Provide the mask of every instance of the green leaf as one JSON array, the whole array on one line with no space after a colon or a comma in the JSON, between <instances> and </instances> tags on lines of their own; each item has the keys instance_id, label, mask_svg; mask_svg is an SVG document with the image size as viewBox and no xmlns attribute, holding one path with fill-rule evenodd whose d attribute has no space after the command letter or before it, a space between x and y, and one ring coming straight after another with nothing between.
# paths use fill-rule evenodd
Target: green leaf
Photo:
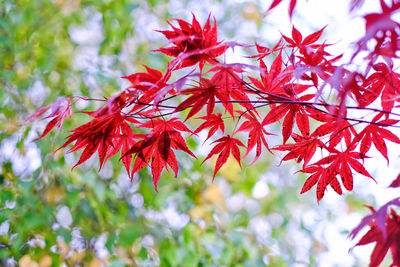
<instances>
[{"instance_id":1,"label":"green leaf","mask_svg":"<svg viewBox=\"0 0 400 267\"><path fill-rule=\"evenodd\" d=\"M128 224L130 225L126 225L121 231L119 235L119 240L121 245L124 246L131 246L139 236L143 235L143 231L142 227L139 226L134 224Z\"/></svg>"}]
</instances>

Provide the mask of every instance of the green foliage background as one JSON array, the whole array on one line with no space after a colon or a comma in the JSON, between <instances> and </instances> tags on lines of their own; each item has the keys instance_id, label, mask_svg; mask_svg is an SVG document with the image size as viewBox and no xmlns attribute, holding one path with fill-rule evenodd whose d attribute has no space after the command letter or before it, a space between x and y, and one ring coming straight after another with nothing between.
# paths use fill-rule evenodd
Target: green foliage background
<instances>
[{"instance_id":1,"label":"green foliage background","mask_svg":"<svg viewBox=\"0 0 400 267\"><path fill-rule=\"evenodd\" d=\"M64 155L63 151L53 153L67 135L67 130L87 121L85 115L77 114L65 123L64 129L53 142L54 134L34 144L32 140L44 129L45 121L37 122L32 126L25 119L37 109L53 101L59 96L78 95L96 97L108 97L125 86L119 77L142 69L142 63L160 69L166 66L168 58L149 51L165 44L162 36L144 27L158 25L163 29L167 28L166 20L175 17L190 19L190 11L205 17L209 14L206 3L200 6L194 1L133 0L109 1L77 0L0 0L0 138L1 142L0 201L0 257L2 265L35 266L59 266L64 263L68 265L108 266L290 266L296 264L315 265L317 256L328 249L314 233L316 225L336 215L340 211L319 208L312 195L300 196L299 190L304 179L291 175L295 171L288 165L279 166L279 159L274 159L266 153L259 162L242 170L231 160L212 183L212 165L200 165L201 161L181 157L181 168L178 180L165 172L159 184L159 193L155 192L149 174L144 170L130 183L117 156L99 174L97 158L71 171L78 155ZM206 1L211 5L223 5L225 13L219 18L220 34L235 40L240 38L235 31L235 25L245 22L260 27L262 10L260 2L248 2ZM74 29L86 28L88 33L95 27L87 22L97 16L100 26L101 38L84 43L78 43L70 37ZM41 164L39 168L17 171L13 157L28 165L33 159L29 151L40 149ZM252 193L258 181L269 187L269 194L256 199ZM350 195L343 201L349 212L363 203ZM97 60L91 61L89 67L85 65L85 52L90 50ZM201 149L196 140L192 139L188 142L192 149ZM305 223L304 214L313 214L312 223ZM180 9L174 9L172 2L179 2ZM86 110L94 107L81 105ZM68 212L73 220L68 222ZM305 242L299 244L299 238Z\"/></svg>"}]
</instances>

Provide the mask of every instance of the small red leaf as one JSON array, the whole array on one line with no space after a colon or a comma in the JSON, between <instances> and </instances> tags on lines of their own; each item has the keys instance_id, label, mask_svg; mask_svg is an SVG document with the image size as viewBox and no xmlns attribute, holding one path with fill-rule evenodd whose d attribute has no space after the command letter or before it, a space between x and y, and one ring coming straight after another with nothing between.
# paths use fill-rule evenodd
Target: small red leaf
<instances>
[{"instance_id":1,"label":"small red leaf","mask_svg":"<svg viewBox=\"0 0 400 267\"><path fill-rule=\"evenodd\" d=\"M317 173L312 175L306 180L306 181L302 188L302 189L300 193L302 194L308 191L318 182L319 178L319 174Z\"/></svg>"},{"instance_id":2,"label":"small red leaf","mask_svg":"<svg viewBox=\"0 0 400 267\"><path fill-rule=\"evenodd\" d=\"M400 187L400 173L394 181L393 179L393 182L388 186L392 188L396 188Z\"/></svg>"},{"instance_id":3,"label":"small red leaf","mask_svg":"<svg viewBox=\"0 0 400 267\"><path fill-rule=\"evenodd\" d=\"M213 142L213 143L217 143L207 156L203 161L202 164L208 159L212 157L215 154L219 154L214 172L213 179L215 178L216 174L221 167L225 164L231 152L240 165L240 151L238 147L239 146L245 147L241 141L228 135L227 135Z\"/></svg>"},{"instance_id":4,"label":"small red leaf","mask_svg":"<svg viewBox=\"0 0 400 267\"><path fill-rule=\"evenodd\" d=\"M168 161L168 157L170 149L171 142L169 134L166 130L165 132L164 132L160 135L158 143L158 149L162 159L166 162Z\"/></svg>"},{"instance_id":5,"label":"small red leaf","mask_svg":"<svg viewBox=\"0 0 400 267\"><path fill-rule=\"evenodd\" d=\"M339 181L338 182L337 178L333 178L330 183L330 186L334 189L337 194L342 195L342 191Z\"/></svg>"},{"instance_id":6,"label":"small red leaf","mask_svg":"<svg viewBox=\"0 0 400 267\"><path fill-rule=\"evenodd\" d=\"M318 40L322 34L324 30L326 27L326 26L324 27L320 30L311 34L305 38L304 39L302 43L305 46L312 44Z\"/></svg>"},{"instance_id":7,"label":"small red leaf","mask_svg":"<svg viewBox=\"0 0 400 267\"><path fill-rule=\"evenodd\" d=\"M296 44L300 44L302 40L302 38L303 38L301 34L295 27L294 25L292 28L292 34L293 40L294 40ZM292 1L294 0L291 0L291 2L296 2L296 0Z\"/></svg>"},{"instance_id":8,"label":"small red leaf","mask_svg":"<svg viewBox=\"0 0 400 267\"><path fill-rule=\"evenodd\" d=\"M289 14L290 18L292 17L294 9L296 5L297 0L292 0L290 1L289 10Z\"/></svg>"},{"instance_id":9,"label":"small red leaf","mask_svg":"<svg viewBox=\"0 0 400 267\"><path fill-rule=\"evenodd\" d=\"M283 117L284 117L287 112L288 112L287 107L288 109L288 104L282 104L272 109L271 110L267 115L262 122L263 127L265 125L267 125L273 123L279 120Z\"/></svg>"}]
</instances>

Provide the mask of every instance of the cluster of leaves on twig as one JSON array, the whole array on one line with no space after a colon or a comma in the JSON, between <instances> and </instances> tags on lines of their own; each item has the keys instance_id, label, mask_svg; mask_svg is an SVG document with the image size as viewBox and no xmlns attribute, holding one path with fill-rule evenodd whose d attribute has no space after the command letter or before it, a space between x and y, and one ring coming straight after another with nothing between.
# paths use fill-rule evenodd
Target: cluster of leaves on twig
<instances>
[{"instance_id":1,"label":"cluster of leaves on twig","mask_svg":"<svg viewBox=\"0 0 400 267\"><path fill-rule=\"evenodd\" d=\"M237 46L252 47L234 42L226 42L218 40L216 20L212 23L210 16L202 28L194 15L191 23L178 19L169 23L171 30L160 31L168 40L168 45L155 51L172 57L164 72L145 66L146 72L124 76L132 85L109 98L105 98L103 107L86 113L93 119L72 131L62 148L73 145L67 152L83 150L76 167L98 152L101 168L109 158L121 152L121 159L130 177L148 165L151 170L156 191L163 168L172 170L178 176L179 164L175 154L179 150L195 158L196 154L187 147L185 137L189 134L195 135L202 131L208 131L207 138L215 139L211 150L203 162L217 155L214 177L231 155L240 163L255 148L255 162L264 150L288 151L282 161L294 159L303 165L299 172L309 175L300 193L305 193L315 186L318 202L322 199L329 186L341 196L343 188L349 191L353 190L353 175L357 173L375 180L364 166L364 160L369 157L372 143L389 164L387 142L400 144L400 138L391 131L400 120L395 112L400 101L400 74L395 70L393 62L400 49L399 24L390 17L400 9L400 2L392 0L390 5L381 0L382 12L364 15L366 30L363 38L359 40L349 62L341 63L342 55L332 55L326 50L333 45L320 40L325 27L305 37L293 26L291 36L282 35L281 39L272 49L255 43L256 54L250 57L258 62L254 65L225 63L222 59L227 50ZM400 265L400 218L393 209L387 216L387 206L400 205L398 197L368 217L351 233L352 238L369 222L371 229L356 245L377 242L371 257L371 266L379 265L390 247L393 258L393 265ZM35 118L50 110L52 119L39 139L44 138L56 125L59 131L65 118L71 115L71 108L77 97L60 97L56 102L37 111L31 118ZM264 127L281 122L282 145L269 147L269 134ZM191 130L187 120L195 116L202 123L195 129ZM236 126L229 135L225 132L228 121L234 121ZM247 144L243 143L238 136L239 131L247 133ZM291 1L289 12L292 16L296 1ZM271 10L282 1L273 1ZM241 148L247 152L242 157ZM182 113L187 117L182 122ZM351 8L355 8L361 3L357 3ZM80 98L89 101L96 99Z\"/></svg>"}]
</instances>

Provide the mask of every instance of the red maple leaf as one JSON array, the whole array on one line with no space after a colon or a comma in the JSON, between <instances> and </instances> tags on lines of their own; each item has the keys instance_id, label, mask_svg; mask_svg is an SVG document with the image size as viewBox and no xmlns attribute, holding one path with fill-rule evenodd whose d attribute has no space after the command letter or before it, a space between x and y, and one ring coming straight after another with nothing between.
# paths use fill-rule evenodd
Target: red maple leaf
<instances>
[{"instance_id":1,"label":"red maple leaf","mask_svg":"<svg viewBox=\"0 0 400 267\"><path fill-rule=\"evenodd\" d=\"M311 117L318 121L325 122L317 128L312 134L321 137L329 134L329 146L334 148L338 144L344 139L346 146L349 147L352 142L352 135L356 136L357 133L353 126L345 118L347 114L346 110L343 111L342 115L338 115L339 109L332 107L326 107L329 112L325 113L320 110L313 109L309 108L308 111Z\"/></svg>"},{"instance_id":2,"label":"red maple leaf","mask_svg":"<svg viewBox=\"0 0 400 267\"><path fill-rule=\"evenodd\" d=\"M390 201L383 206L376 212L371 206L370 208L373 213L363 218L359 225L348 235L353 239L359 232L364 227L369 224L370 229L359 241L355 246L364 245L375 242L376 243L370 259L370 267L375 267L379 266L390 249L393 261L390 266L400 266L400 216L391 208L388 216L388 210L391 205L400 206L400 198L397 198Z\"/></svg>"},{"instance_id":3,"label":"red maple leaf","mask_svg":"<svg viewBox=\"0 0 400 267\"><path fill-rule=\"evenodd\" d=\"M203 130L207 128L210 128L206 140L208 139L219 129L224 133L225 126L222 118L222 114L218 111L217 110L217 114L212 114L209 116L200 117L199 119L203 119L204 121L194 132L194 134L196 134Z\"/></svg>"},{"instance_id":4,"label":"red maple leaf","mask_svg":"<svg viewBox=\"0 0 400 267\"><path fill-rule=\"evenodd\" d=\"M255 157L253 161L250 165L258 159L261 154L262 148L262 143L270 151L268 144L265 138L265 135L273 135L264 129L264 125L261 124L258 117L253 113L243 113L242 116L244 116L247 120L241 124L239 128L236 132L244 131L249 132L248 138L247 149L246 153L244 157L246 157L252 149L256 146L256 153Z\"/></svg>"},{"instance_id":5,"label":"red maple leaf","mask_svg":"<svg viewBox=\"0 0 400 267\"><path fill-rule=\"evenodd\" d=\"M273 148L275 150L284 151L288 151L290 152L284 156L281 161L285 161L297 158L297 162L299 163L304 159L303 165L303 169L307 165L314 155L318 147L326 147L324 143L314 134L310 136L309 135L301 136L293 132L291 136L295 142L294 144L289 144L279 145Z\"/></svg>"},{"instance_id":6,"label":"red maple leaf","mask_svg":"<svg viewBox=\"0 0 400 267\"><path fill-rule=\"evenodd\" d=\"M83 113L91 116L95 118L98 118L104 115L105 115L116 112L120 112L126 107L132 104L132 100L133 102L136 97L133 97L131 93L126 90L123 91L118 93L107 99L108 98L105 99L106 103L104 106L94 111L81 111L77 113ZM138 121L130 121L135 123Z\"/></svg>"},{"instance_id":7,"label":"red maple leaf","mask_svg":"<svg viewBox=\"0 0 400 267\"><path fill-rule=\"evenodd\" d=\"M73 130L71 135L67 137L67 141L58 149L64 148L73 142L75 142L73 146L66 152L68 153L82 149L84 149L78 162L74 166L73 168L81 164L91 157L97 150L99 154L100 169L108 158L116 153L115 150L115 145L116 139L120 139L121 132L126 133L131 132L130 127L120 113L121 112L112 112L114 113L105 114L87 123L80 126ZM128 137L133 138L133 134ZM129 142L131 141L124 140L124 142ZM119 146L124 145L121 142Z\"/></svg>"},{"instance_id":8,"label":"red maple leaf","mask_svg":"<svg viewBox=\"0 0 400 267\"><path fill-rule=\"evenodd\" d=\"M173 118L169 120L165 120L158 118L156 118L141 124L136 128L148 128L152 129L148 134L144 135L144 138L133 145L126 153L122 155L122 159L133 154L136 155L134 167L131 172L131 178L133 174L143 168L151 162L151 166L153 177L153 182L157 192L157 184L160 178L162 169L167 167L169 165L177 178L178 170L178 162L172 149L183 151L194 157L196 157L188 148L184 139L181 135L181 132L191 132L183 123L176 118Z\"/></svg>"},{"instance_id":9,"label":"red maple leaf","mask_svg":"<svg viewBox=\"0 0 400 267\"><path fill-rule=\"evenodd\" d=\"M354 54L353 59L360 51L365 50L369 51L369 55L367 58L371 58L371 62L375 62L379 55L382 55L386 57L396 57L396 53L400 47L398 40L399 36L398 31L400 25L397 21L392 18L392 15L396 13L400 8L400 3L396 0L392 0L390 7L386 4L384 0L380 0L382 11L381 13L370 13L364 16L365 22L366 32L363 38L357 43L358 49ZM375 43L375 47L373 50L368 47L369 41L374 38Z\"/></svg>"},{"instance_id":10,"label":"red maple leaf","mask_svg":"<svg viewBox=\"0 0 400 267\"><path fill-rule=\"evenodd\" d=\"M176 57L179 62L177 66L179 68L187 67L199 63L200 68L201 70L206 62L213 64L215 63L215 58L225 52L228 46L221 42L218 42L217 29L217 24L214 18L214 24L211 28L210 19L210 15L204 27L202 28L194 15L193 14L192 24L179 19L175 19L178 23L180 28L176 27L169 23L173 31L159 31L174 45L167 48L162 48L155 50L163 53L169 56Z\"/></svg>"},{"instance_id":11,"label":"red maple leaf","mask_svg":"<svg viewBox=\"0 0 400 267\"><path fill-rule=\"evenodd\" d=\"M297 57L301 61L294 64L294 62L292 67L297 76L304 80L308 81L312 81L314 86L317 87L319 83L318 77L325 81L329 79L333 72L334 74L337 67L332 63L337 61L341 58L343 54L332 58L326 58L331 55L325 51L326 44L321 44L316 50L309 48L300 50L302 55ZM308 71L311 74L307 74Z\"/></svg>"},{"instance_id":12,"label":"red maple leaf","mask_svg":"<svg viewBox=\"0 0 400 267\"><path fill-rule=\"evenodd\" d=\"M143 138L143 134L134 134L132 131L131 127L126 123L125 123L121 125L120 130L121 130L119 135L117 134L113 139L113 144L111 148L107 154L105 161L106 161L120 151L121 151L121 156L127 153L132 146L136 143L135 139ZM125 157L121 158L121 159L128 174L130 177L130 168L132 160L132 155L128 155Z\"/></svg>"},{"instance_id":13,"label":"red maple leaf","mask_svg":"<svg viewBox=\"0 0 400 267\"><path fill-rule=\"evenodd\" d=\"M144 65L148 73L135 73L128 76L121 77L128 80L133 84L126 90L128 92L133 100L136 100L137 104L136 108L140 108L142 104L147 105L157 97L161 97L159 95L160 91L168 86L167 83L171 75L171 69L170 64L164 74L158 70L150 68ZM169 91L163 92L163 96L175 88L173 87L169 87Z\"/></svg>"},{"instance_id":14,"label":"red maple leaf","mask_svg":"<svg viewBox=\"0 0 400 267\"><path fill-rule=\"evenodd\" d=\"M381 95L381 105L384 110L389 112L393 109L395 101L399 102L400 86L400 74L394 72L392 69L393 66L388 66L383 63L378 63L372 66L375 71L376 71L367 78L364 82L362 86L362 90L357 94L356 93L356 98L359 103L360 107L366 107L374 101Z\"/></svg>"},{"instance_id":15,"label":"red maple leaf","mask_svg":"<svg viewBox=\"0 0 400 267\"><path fill-rule=\"evenodd\" d=\"M256 43L254 43L258 53L257 55L249 56L249 58L256 58L257 60L261 60L265 57L277 51L281 51L282 49L282 38L272 49L262 46Z\"/></svg>"},{"instance_id":16,"label":"red maple leaf","mask_svg":"<svg viewBox=\"0 0 400 267\"><path fill-rule=\"evenodd\" d=\"M238 74L244 72L244 64L219 64L210 70L210 72L215 72L211 80L214 84L218 84L218 90L220 95L224 95L221 101L224 107L230 114L234 119L233 105L230 101L237 101L240 105L244 107L248 110L253 110L253 106L246 93L244 83L242 78L240 78Z\"/></svg>"},{"instance_id":17,"label":"red maple leaf","mask_svg":"<svg viewBox=\"0 0 400 267\"><path fill-rule=\"evenodd\" d=\"M215 104L215 98L219 99L223 103L228 103L228 95L223 92L218 85L218 84L210 80L204 78L200 78L200 84L199 86L183 90L182 90L181 94L186 95L192 95L185 100L176 107L175 112L178 112L188 108L191 108L186 118L186 120L198 113L203 107L203 106L207 105L207 116L210 116L214 110Z\"/></svg>"},{"instance_id":18,"label":"red maple leaf","mask_svg":"<svg viewBox=\"0 0 400 267\"><path fill-rule=\"evenodd\" d=\"M261 82L254 78L249 76L250 81L258 88L261 92L269 94L274 94L277 89L284 84L288 83L282 81L288 78L286 77L288 76L282 75L282 60L281 49L280 52L274 60L271 66L269 72L265 63L261 58L259 61L260 67L262 71L260 74Z\"/></svg>"},{"instance_id":19,"label":"red maple leaf","mask_svg":"<svg viewBox=\"0 0 400 267\"><path fill-rule=\"evenodd\" d=\"M240 166L241 164L241 160L239 146L245 147L241 141L228 135L227 135L213 142L213 143L217 143L210 152L207 156L202 163L203 163L214 155L219 153L219 155L217 159L213 177L213 181L218 171L225 163L228 159L229 155L232 154L239 164Z\"/></svg>"},{"instance_id":20,"label":"red maple leaf","mask_svg":"<svg viewBox=\"0 0 400 267\"><path fill-rule=\"evenodd\" d=\"M312 174L305 182L302 189L300 193L302 194L308 191L316 184L317 184L316 194L318 203L323 197L326 189L329 184L340 196L342 194L342 190L339 182L336 177L336 169L328 167L330 168L323 167L319 165L312 165L300 170L304 173Z\"/></svg>"},{"instance_id":21,"label":"red maple leaf","mask_svg":"<svg viewBox=\"0 0 400 267\"><path fill-rule=\"evenodd\" d=\"M296 101L305 102L311 100L316 95L311 94L298 97L293 94L290 98L293 99L293 103L290 103L290 99L287 101L288 103L283 103L279 105L270 105L271 111L267 115L262 122L262 125L270 124L278 121L282 118L285 117L283 121L282 128L283 143L286 143L292 133L295 122L303 135L309 135L310 128L309 125L309 118L307 112L306 106L300 104L296 104ZM296 85L293 85L292 88L296 88Z\"/></svg>"},{"instance_id":22,"label":"red maple leaf","mask_svg":"<svg viewBox=\"0 0 400 267\"><path fill-rule=\"evenodd\" d=\"M71 106L72 106L71 101L72 97L59 97L56 101L51 104L46 106L39 109L33 114L27 118L28 121L33 120L40 116L48 110L52 110L50 114L43 119L54 117L47 125L42 135L35 139L34 141L37 141L44 137L58 124L57 129L56 137L60 130L66 117L69 116L70 118L72 113Z\"/></svg>"},{"instance_id":23,"label":"red maple leaf","mask_svg":"<svg viewBox=\"0 0 400 267\"><path fill-rule=\"evenodd\" d=\"M389 31L397 36L395 32L398 27L399 27L399 23L395 21L391 18L391 15L400 9L400 4L398 1L394 0L391 1L392 6L390 7L382 0L380 0L382 11L381 13L371 13L364 16L366 23L366 37L374 37L380 31Z\"/></svg>"},{"instance_id":24,"label":"red maple leaf","mask_svg":"<svg viewBox=\"0 0 400 267\"><path fill-rule=\"evenodd\" d=\"M341 186L336 178L337 174L340 176L344 187L350 192L353 188L353 176L352 169L356 172L375 180L358 160L361 160L365 157L361 154L351 150L355 147L353 145L352 147L343 152L337 150L332 148L327 148L331 154L324 158L301 170L301 172L308 173L313 173L307 180L302 189L301 194L311 189L314 185L318 183L317 188L317 200L319 201L323 198L327 186L330 185L338 194L342 194Z\"/></svg>"},{"instance_id":25,"label":"red maple leaf","mask_svg":"<svg viewBox=\"0 0 400 267\"><path fill-rule=\"evenodd\" d=\"M299 96L311 86L307 85L297 84L290 82L291 77L290 73L282 72L282 56L280 52L273 62L269 72L263 60L260 60L260 67L265 71L261 73L261 82L255 78L249 77L251 81L259 90L259 94L266 94L264 100L273 103L270 105L271 110L264 119L261 124L264 126L278 121L285 116L282 129L283 141L285 143L291 135L295 122L302 133L305 135L309 135L309 121L305 105L295 103L308 101L315 97L315 93ZM277 105L276 103L282 103Z\"/></svg>"},{"instance_id":26,"label":"red maple leaf","mask_svg":"<svg viewBox=\"0 0 400 267\"><path fill-rule=\"evenodd\" d=\"M300 53L304 54L305 53L307 49L305 49L309 46L312 48L317 48L321 46L327 46L325 45L313 45L320 37L322 34L326 26L319 30L309 35L305 38L303 40L303 36L293 25L292 30L292 38L290 38L282 34L283 39L289 44L289 47L296 47L300 49Z\"/></svg>"},{"instance_id":27,"label":"red maple leaf","mask_svg":"<svg viewBox=\"0 0 400 267\"><path fill-rule=\"evenodd\" d=\"M392 183L388 186L392 188L396 188L400 187L400 174L399 174L396 179L392 181Z\"/></svg>"},{"instance_id":28,"label":"red maple leaf","mask_svg":"<svg viewBox=\"0 0 400 267\"><path fill-rule=\"evenodd\" d=\"M376 148L385 158L389 165L389 159L387 155L387 148L384 138L395 143L400 144L400 139L394 134L388 130L382 127L398 123L398 120L386 119L378 121L384 114L379 112L372 120L372 122L381 124L382 125L374 124L370 124L363 129L356 137L356 140L360 140L360 151L363 155L367 153L371 147L372 143L374 144Z\"/></svg>"},{"instance_id":29,"label":"red maple leaf","mask_svg":"<svg viewBox=\"0 0 400 267\"><path fill-rule=\"evenodd\" d=\"M389 250L391 251L393 260L392 264L390 266L400 266L400 216L398 216L392 208L391 212L391 216L387 218L386 224L388 235L386 239L384 239L382 233L378 227L371 223L371 228L360 240L355 246L365 245L370 243L377 242L371 255L369 267L378 267L385 257Z\"/></svg>"},{"instance_id":30,"label":"red maple leaf","mask_svg":"<svg viewBox=\"0 0 400 267\"><path fill-rule=\"evenodd\" d=\"M295 6L296 6L297 0L290 0L289 8L288 12L289 12L290 19L292 17ZM270 11L273 9L283 1L281 0L274 0L271 4L267 11L264 14L264 16Z\"/></svg>"}]
</instances>

